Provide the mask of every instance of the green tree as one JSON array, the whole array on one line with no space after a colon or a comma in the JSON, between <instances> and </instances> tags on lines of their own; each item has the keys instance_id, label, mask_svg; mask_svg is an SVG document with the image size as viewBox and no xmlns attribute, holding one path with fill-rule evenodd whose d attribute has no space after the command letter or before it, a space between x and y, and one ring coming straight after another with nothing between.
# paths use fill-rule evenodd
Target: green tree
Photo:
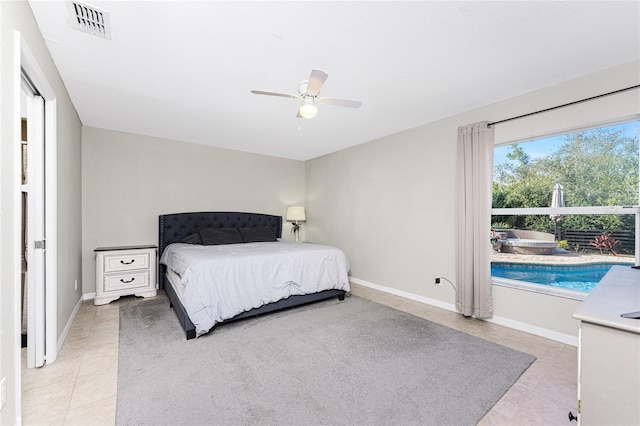
<instances>
[{"instance_id":1,"label":"green tree","mask_svg":"<svg viewBox=\"0 0 640 426\"><path fill-rule=\"evenodd\" d=\"M531 159L519 144L512 145L507 156L509 161L495 166L493 204L494 208L545 207L550 205L553 186L557 183L563 184L566 206L588 206L633 205L638 204L638 137L628 137L615 128L600 128L565 135L562 143L556 150L541 158ZM632 215L572 215L564 218L562 227L576 229L634 229L634 219ZM513 227L540 230L553 230L554 223L546 216L502 216L493 220L503 222Z\"/></svg>"}]
</instances>

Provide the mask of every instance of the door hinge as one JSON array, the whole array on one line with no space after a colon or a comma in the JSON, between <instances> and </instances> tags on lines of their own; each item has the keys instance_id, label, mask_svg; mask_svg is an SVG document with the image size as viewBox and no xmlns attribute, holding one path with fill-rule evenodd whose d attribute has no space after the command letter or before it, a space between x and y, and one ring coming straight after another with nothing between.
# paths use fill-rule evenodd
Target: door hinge
<instances>
[{"instance_id":1,"label":"door hinge","mask_svg":"<svg viewBox=\"0 0 640 426\"><path fill-rule=\"evenodd\" d=\"M46 241L44 238L43 240L35 241L34 242L34 248L37 249L46 249Z\"/></svg>"}]
</instances>

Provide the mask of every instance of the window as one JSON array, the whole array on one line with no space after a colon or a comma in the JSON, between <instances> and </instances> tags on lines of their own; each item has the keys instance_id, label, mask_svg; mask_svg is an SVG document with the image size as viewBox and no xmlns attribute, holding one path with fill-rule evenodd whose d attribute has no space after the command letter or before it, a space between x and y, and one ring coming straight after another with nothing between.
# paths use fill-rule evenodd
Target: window
<instances>
[{"instance_id":1,"label":"window","mask_svg":"<svg viewBox=\"0 0 640 426\"><path fill-rule=\"evenodd\" d=\"M612 264L639 264L640 192L640 155L639 146L640 120L496 147L494 154L493 203L492 216L492 240L495 250L492 259L492 276L565 288L588 292ZM553 191L560 185L565 207L552 207ZM601 265L600 275L585 280L583 276L592 274L584 264ZM582 280L591 284L584 286L578 283ZM511 275L505 273L503 269L511 269ZM545 265L539 268L531 264Z\"/></svg>"}]
</instances>

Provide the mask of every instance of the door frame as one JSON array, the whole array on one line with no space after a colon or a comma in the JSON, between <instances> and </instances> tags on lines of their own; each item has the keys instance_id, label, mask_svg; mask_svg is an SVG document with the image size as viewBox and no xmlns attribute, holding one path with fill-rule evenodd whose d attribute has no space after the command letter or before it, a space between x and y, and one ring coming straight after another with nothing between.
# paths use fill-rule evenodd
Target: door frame
<instances>
[{"instance_id":1,"label":"door frame","mask_svg":"<svg viewBox=\"0 0 640 426\"><path fill-rule=\"evenodd\" d=\"M21 94L21 75L23 71L35 86L44 100L45 118L44 132L45 180L46 184L45 197L45 221L47 252L45 264L45 363L50 364L56 360L58 351L57 332L57 104L55 92L49 83L45 75L20 32L16 30L16 43L19 43L20 60L16 61L21 69L17 69L16 76L15 93L18 99ZM16 127L20 122L20 108L17 108ZM21 309L17 309L18 315ZM18 365L18 369L22 368Z\"/></svg>"},{"instance_id":2,"label":"door frame","mask_svg":"<svg viewBox=\"0 0 640 426\"><path fill-rule=\"evenodd\" d=\"M27 136L27 178L26 191L27 195L26 212L23 205L22 219L26 221L27 280L27 368L41 367L44 363L46 346L45 321L46 310L44 301L46 296L45 283L45 277L46 247L36 247L35 241L40 240L46 243L45 208L44 200L46 185L44 178L45 171L44 152L44 101L35 88L31 86L28 76L25 76L22 93L26 104Z\"/></svg>"}]
</instances>

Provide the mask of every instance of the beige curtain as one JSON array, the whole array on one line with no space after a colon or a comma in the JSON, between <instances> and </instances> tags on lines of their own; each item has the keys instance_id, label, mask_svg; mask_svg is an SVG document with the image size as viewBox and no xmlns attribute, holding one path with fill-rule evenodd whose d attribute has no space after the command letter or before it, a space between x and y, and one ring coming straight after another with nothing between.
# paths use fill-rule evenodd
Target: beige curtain
<instances>
[{"instance_id":1,"label":"beige curtain","mask_svg":"<svg viewBox=\"0 0 640 426\"><path fill-rule=\"evenodd\" d=\"M458 127L458 171L457 244L458 251L457 262L457 278L456 309L465 316L473 316L477 318L491 318L493 312L490 276L490 233L492 190L492 176L494 145L494 129L487 126L487 121Z\"/></svg>"}]
</instances>

